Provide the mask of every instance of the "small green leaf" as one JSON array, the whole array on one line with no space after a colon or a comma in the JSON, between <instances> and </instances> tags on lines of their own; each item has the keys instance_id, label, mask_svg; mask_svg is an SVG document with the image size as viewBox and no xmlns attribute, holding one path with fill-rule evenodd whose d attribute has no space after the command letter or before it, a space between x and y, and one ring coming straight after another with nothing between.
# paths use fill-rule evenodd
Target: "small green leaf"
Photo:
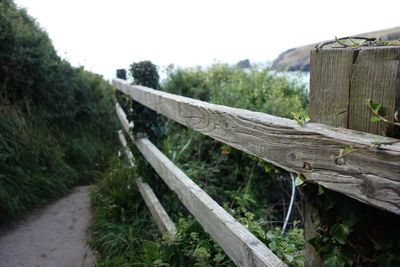
<instances>
[{"instance_id":1,"label":"small green leaf","mask_svg":"<svg viewBox=\"0 0 400 267\"><path fill-rule=\"evenodd\" d=\"M292 116L295 120L300 118L301 115L300 112L291 112Z\"/></svg>"},{"instance_id":2,"label":"small green leaf","mask_svg":"<svg viewBox=\"0 0 400 267\"><path fill-rule=\"evenodd\" d=\"M322 186L318 185L318 191L317 195L319 196L323 194L324 194L324 188L323 190Z\"/></svg>"},{"instance_id":3,"label":"small green leaf","mask_svg":"<svg viewBox=\"0 0 400 267\"><path fill-rule=\"evenodd\" d=\"M296 187L300 186L304 183L304 179L300 176L302 175L298 175L295 180L295 185Z\"/></svg>"},{"instance_id":4,"label":"small green leaf","mask_svg":"<svg viewBox=\"0 0 400 267\"><path fill-rule=\"evenodd\" d=\"M381 110L382 105L378 103L372 103L371 105L373 110L377 113L379 113L380 108Z\"/></svg>"},{"instance_id":5,"label":"small green leaf","mask_svg":"<svg viewBox=\"0 0 400 267\"><path fill-rule=\"evenodd\" d=\"M344 267L345 265L345 261L339 256L341 255L331 255L329 258L328 256L324 262L324 267Z\"/></svg>"},{"instance_id":6,"label":"small green leaf","mask_svg":"<svg viewBox=\"0 0 400 267\"><path fill-rule=\"evenodd\" d=\"M348 236L350 232L350 228L347 226L343 224L336 224L332 226L330 232L332 237L337 240L340 244L344 245L346 243L347 239Z\"/></svg>"},{"instance_id":7,"label":"small green leaf","mask_svg":"<svg viewBox=\"0 0 400 267\"><path fill-rule=\"evenodd\" d=\"M346 146L343 151L345 154L350 153L353 151L353 146L349 145L351 146Z\"/></svg>"},{"instance_id":8,"label":"small green leaf","mask_svg":"<svg viewBox=\"0 0 400 267\"><path fill-rule=\"evenodd\" d=\"M307 123L310 119L308 115L307 114L303 115L302 113L298 112L291 112L293 118L299 125L303 126L306 121Z\"/></svg>"},{"instance_id":9,"label":"small green leaf","mask_svg":"<svg viewBox=\"0 0 400 267\"><path fill-rule=\"evenodd\" d=\"M371 115L370 122L375 123L379 122L382 120L380 118L374 115L372 117Z\"/></svg>"},{"instance_id":10,"label":"small green leaf","mask_svg":"<svg viewBox=\"0 0 400 267\"><path fill-rule=\"evenodd\" d=\"M269 173L273 171L274 169L273 165L267 163L265 164L264 165L264 169L266 173Z\"/></svg>"},{"instance_id":11,"label":"small green leaf","mask_svg":"<svg viewBox=\"0 0 400 267\"><path fill-rule=\"evenodd\" d=\"M317 247L317 251L318 253L329 254L336 250L336 248L333 243L326 242L321 245L322 246Z\"/></svg>"}]
</instances>

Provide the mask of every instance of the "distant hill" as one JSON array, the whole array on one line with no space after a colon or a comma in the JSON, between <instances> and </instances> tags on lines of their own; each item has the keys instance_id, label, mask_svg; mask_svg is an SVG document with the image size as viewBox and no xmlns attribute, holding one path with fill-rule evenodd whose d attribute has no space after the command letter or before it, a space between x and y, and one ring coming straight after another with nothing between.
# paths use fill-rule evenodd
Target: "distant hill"
<instances>
[{"instance_id":1,"label":"distant hill","mask_svg":"<svg viewBox=\"0 0 400 267\"><path fill-rule=\"evenodd\" d=\"M310 67L310 60L309 56L310 52L315 46L321 42L311 44L295 48L293 48L281 53L274 61L272 67L278 69L285 69L289 71L309 71ZM360 34L354 35L352 36L359 36L371 38L380 38L385 41L396 40L400 40L400 26L395 28L389 29Z\"/></svg>"}]
</instances>

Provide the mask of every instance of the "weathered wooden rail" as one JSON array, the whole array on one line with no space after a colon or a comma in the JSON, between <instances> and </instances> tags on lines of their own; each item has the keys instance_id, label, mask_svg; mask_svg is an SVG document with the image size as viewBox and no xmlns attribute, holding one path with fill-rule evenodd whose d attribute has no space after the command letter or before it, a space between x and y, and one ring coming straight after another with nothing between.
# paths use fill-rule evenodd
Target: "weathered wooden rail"
<instances>
[{"instance_id":1,"label":"weathered wooden rail","mask_svg":"<svg viewBox=\"0 0 400 267\"><path fill-rule=\"evenodd\" d=\"M400 215L400 145L396 139L313 123L306 123L303 127L295 121L262 113L212 104L140 86L132 86L123 80L115 79L114 84L118 90L130 96L136 101L179 123L243 151L261 158L288 171L303 174L307 182L314 182L373 206L395 213ZM349 146L353 146L353 152L343 157L338 157L341 149ZM374 147L376 141L385 144Z\"/></svg>"},{"instance_id":2,"label":"weathered wooden rail","mask_svg":"<svg viewBox=\"0 0 400 267\"><path fill-rule=\"evenodd\" d=\"M375 133L391 134L393 127L382 124L369 125L369 113L363 102L371 97L383 104L388 112L388 119L393 121L400 111L400 47L376 49L354 49L313 51L311 55L312 76L311 74L310 113L313 120L325 124L309 123L300 125L295 121L258 112L217 105L140 86L133 86L123 80L117 79L112 81L116 88L136 101L181 124L245 152L256 156L288 171L304 175L306 182L315 183L377 208L400 215L400 140L396 139L342 128L336 128L324 124L349 128ZM130 125L121 109L117 104L117 112L123 128L147 160L204 228L221 246L230 258L239 266L286 266L272 252L195 184L154 146L149 140L144 138L136 140L129 133ZM306 206L305 235L307 240L315 235L314 215L318 216L313 206L307 201ZM322 266L322 261L310 245L306 242L305 266ZM158 217L169 217L166 213L153 214L155 220L163 221ZM343 150L350 147L352 151L343 154ZM374 66L369 60L380 63Z\"/></svg>"},{"instance_id":3,"label":"weathered wooden rail","mask_svg":"<svg viewBox=\"0 0 400 267\"><path fill-rule=\"evenodd\" d=\"M165 233L173 237L175 236L176 232L176 228L174 224L166 212L151 188L148 184L143 182L139 179L136 179L135 181L138 188L157 225L161 233ZM127 142L124 135L122 131L118 132L120 142L123 147L126 156L129 164L132 167L134 167L134 163L133 156L127 145ZM117 106L117 112L120 116L124 114L121 114ZM128 121L122 120L120 122L126 122ZM123 117L119 118L123 119Z\"/></svg>"}]
</instances>

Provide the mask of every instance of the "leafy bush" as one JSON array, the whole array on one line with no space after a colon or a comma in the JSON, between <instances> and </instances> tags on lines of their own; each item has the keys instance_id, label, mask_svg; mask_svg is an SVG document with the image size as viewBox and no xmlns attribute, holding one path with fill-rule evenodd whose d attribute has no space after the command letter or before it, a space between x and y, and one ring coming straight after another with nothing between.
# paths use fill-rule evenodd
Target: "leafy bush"
<instances>
[{"instance_id":1,"label":"leafy bush","mask_svg":"<svg viewBox=\"0 0 400 267\"><path fill-rule=\"evenodd\" d=\"M159 77L157 69L157 66L155 65L150 61L140 61L142 62L135 63L135 62L131 64L130 69L131 74L134 79L134 83L140 85L149 87L155 89L159 89Z\"/></svg>"},{"instance_id":2,"label":"leafy bush","mask_svg":"<svg viewBox=\"0 0 400 267\"><path fill-rule=\"evenodd\" d=\"M82 68L74 68L66 61L59 58L46 32L22 9L18 9L11 0L0 1L0 156L0 222L15 219L37 206L62 195L72 186L90 182L104 169L115 146L115 132L117 124L113 109L112 87L98 75L86 71Z\"/></svg>"},{"instance_id":3,"label":"leafy bush","mask_svg":"<svg viewBox=\"0 0 400 267\"><path fill-rule=\"evenodd\" d=\"M302 112L307 111L308 101L308 97L304 85L293 79L289 79L282 75L278 75L268 68L262 68L255 66L246 71L236 67L225 64L215 64L207 69L197 68L182 69L170 67L167 72L168 76L163 86L163 90L171 93L178 94L210 102L228 106L242 108L266 113L283 117L291 117L291 112L295 111Z\"/></svg>"},{"instance_id":4,"label":"leafy bush","mask_svg":"<svg viewBox=\"0 0 400 267\"><path fill-rule=\"evenodd\" d=\"M163 152L209 194L262 241L271 245L276 253L292 266L299 266L303 259L304 241L301 230L296 225L288 230L286 235L282 236L278 230L290 196L290 179L285 173L258 159L170 121L163 125L168 133L162 143ZM169 69L169 75L162 87L166 91L217 103L263 111L273 111L276 115L290 116L290 111L283 110L289 106L306 110L307 100L302 86L281 77L277 77L265 69L253 69L248 73L231 66L218 64L206 69ZM177 237L173 239L147 236L141 240L136 248L140 255L124 258L123 263L150 266L234 266L222 250L181 205L178 199L165 185L137 151L133 150L137 168L130 173L149 182L171 217L177 224ZM144 119L142 112L134 112L132 116L135 122ZM300 221L303 211L297 209L292 216ZM111 260L104 253L100 264ZM110 236L119 236L111 230L103 229L105 233L110 231ZM274 105L273 101L281 101L283 106ZM110 203L104 207L121 207ZM137 214L137 218L148 218L143 214ZM109 222L119 217L114 213ZM227 98L232 92L233 96L227 104ZM260 99L254 96L253 91L260 95ZM273 92L274 96L262 96ZM122 227L120 222L113 222ZM138 104L133 101L133 107ZM121 228L121 235L125 230ZM272 87L269 83L275 83ZM115 257L121 257L115 253ZM269 104L264 103L268 100Z\"/></svg>"},{"instance_id":5,"label":"leafy bush","mask_svg":"<svg viewBox=\"0 0 400 267\"><path fill-rule=\"evenodd\" d=\"M208 76L208 72L199 67L195 68L181 69L175 69L172 64L167 70L167 78L163 85L163 90L175 94L198 99L204 101L209 101L210 93L208 81L207 76Z\"/></svg>"},{"instance_id":6,"label":"leafy bush","mask_svg":"<svg viewBox=\"0 0 400 267\"><path fill-rule=\"evenodd\" d=\"M267 241L268 246L275 254L286 262L291 266L304 266L304 252L303 229L294 227L286 233L283 236L280 228L276 228L269 230L266 234Z\"/></svg>"},{"instance_id":7,"label":"leafy bush","mask_svg":"<svg viewBox=\"0 0 400 267\"><path fill-rule=\"evenodd\" d=\"M400 265L400 232L398 228L400 221L400 216L377 209L368 205L361 203L341 194L320 188L310 187L307 189L311 191L313 204L318 209L319 222L317 230L319 235L309 241L323 258L324 266L330 267L337 266L367 266L392 267Z\"/></svg>"}]
</instances>

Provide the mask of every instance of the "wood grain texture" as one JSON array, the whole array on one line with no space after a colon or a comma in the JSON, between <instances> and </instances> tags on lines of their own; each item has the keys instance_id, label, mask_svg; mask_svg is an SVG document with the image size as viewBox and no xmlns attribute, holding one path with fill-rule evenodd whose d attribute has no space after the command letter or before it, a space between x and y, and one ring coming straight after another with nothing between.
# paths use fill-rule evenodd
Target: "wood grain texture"
<instances>
[{"instance_id":1,"label":"wood grain texture","mask_svg":"<svg viewBox=\"0 0 400 267\"><path fill-rule=\"evenodd\" d=\"M310 57L310 68L311 73L310 80L310 103L309 108L311 121L325 124L330 126L348 128L348 113L350 96L352 67L355 55L358 54L356 50L348 48L346 49L320 49L312 51ZM309 199L307 195L304 207L305 215L304 229L305 241L305 252L304 263L305 267L323 267L323 261L314 248L308 241L318 236L317 228L319 227L319 215L318 210L314 205L315 203Z\"/></svg>"},{"instance_id":2,"label":"wood grain texture","mask_svg":"<svg viewBox=\"0 0 400 267\"><path fill-rule=\"evenodd\" d=\"M139 179L135 179L135 182L138 187L139 191L147 206L157 226L162 234L167 234L173 238L176 234L176 229L175 225L170 218L163 207L152 189L148 184L143 182ZM126 156L128 160L129 165L134 167L133 156L130 150L127 145L127 142L121 129L118 133L121 144L124 150ZM122 123L128 122L125 118L126 121L122 120L121 122ZM123 113L119 115L124 115ZM124 118L121 116L122 119Z\"/></svg>"},{"instance_id":3,"label":"wood grain texture","mask_svg":"<svg viewBox=\"0 0 400 267\"><path fill-rule=\"evenodd\" d=\"M242 225L238 222L209 196L177 167L146 138L143 138L135 141L137 147L172 191L174 191L185 206L196 219L203 227L222 248L237 266L287 266L260 241Z\"/></svg>"},{"instance_id":4,"label":"wood grain texture","mask_svg":"<svg viewBox=\"0 0 400 267\"><path fill-rule=\"evenodd\" d=\"M399 79L400 73L400 47L376 47L374 48L364 48L360 50L352 69L349 112L349 123L348 128L355 130L372 133L380 135L391 136L393 132L393 126L382 122L374 123L370 123L371 113L365 105L366 100L371 99L373 102L382 104L384 116L390 121L394 120L395 111L399 109L400 85Z\"/></svg>"},{"instance_id":5,"label":"wood grain texture","mask_svg":"<svg viewBox=\"0 0 400 267\"><path fill-rule=\"evenodd\" d=\"M273 164L289 171L303 174L308 182L315 182L335 191L340 192L365 203L400 215L400 144L383 145L378 148L359 149L370 146L373 141L394 142L398 139L383 137L365 133L313 123L308 123L303 126L298 125L295 121L266 114L212 104L155 90L141 86L131 86L125 81L116 79L112 82L118 89L144 105L184 125L245 152L259 157ZM353 146L354 152L338 160L333 157L338 156L340 150L349 145Z\"/></svg>"},{"instance_id":6,"label":"wood grain texture","mask_svg":"<svg viewBox=\"0 0 400 267\"><path fill-rule=\"evenodd\" d=\"M328 49L326 50L312 50L310 60L310 69L311 73L310 80L310 103L319 103L310 105L309 110L311 121L318 123L327 124L334 127L340 127L347 128L348 122L348 110L350 89L351 69L353 62L354 50L350 49Z\"/></svg>"}]
</instances>

